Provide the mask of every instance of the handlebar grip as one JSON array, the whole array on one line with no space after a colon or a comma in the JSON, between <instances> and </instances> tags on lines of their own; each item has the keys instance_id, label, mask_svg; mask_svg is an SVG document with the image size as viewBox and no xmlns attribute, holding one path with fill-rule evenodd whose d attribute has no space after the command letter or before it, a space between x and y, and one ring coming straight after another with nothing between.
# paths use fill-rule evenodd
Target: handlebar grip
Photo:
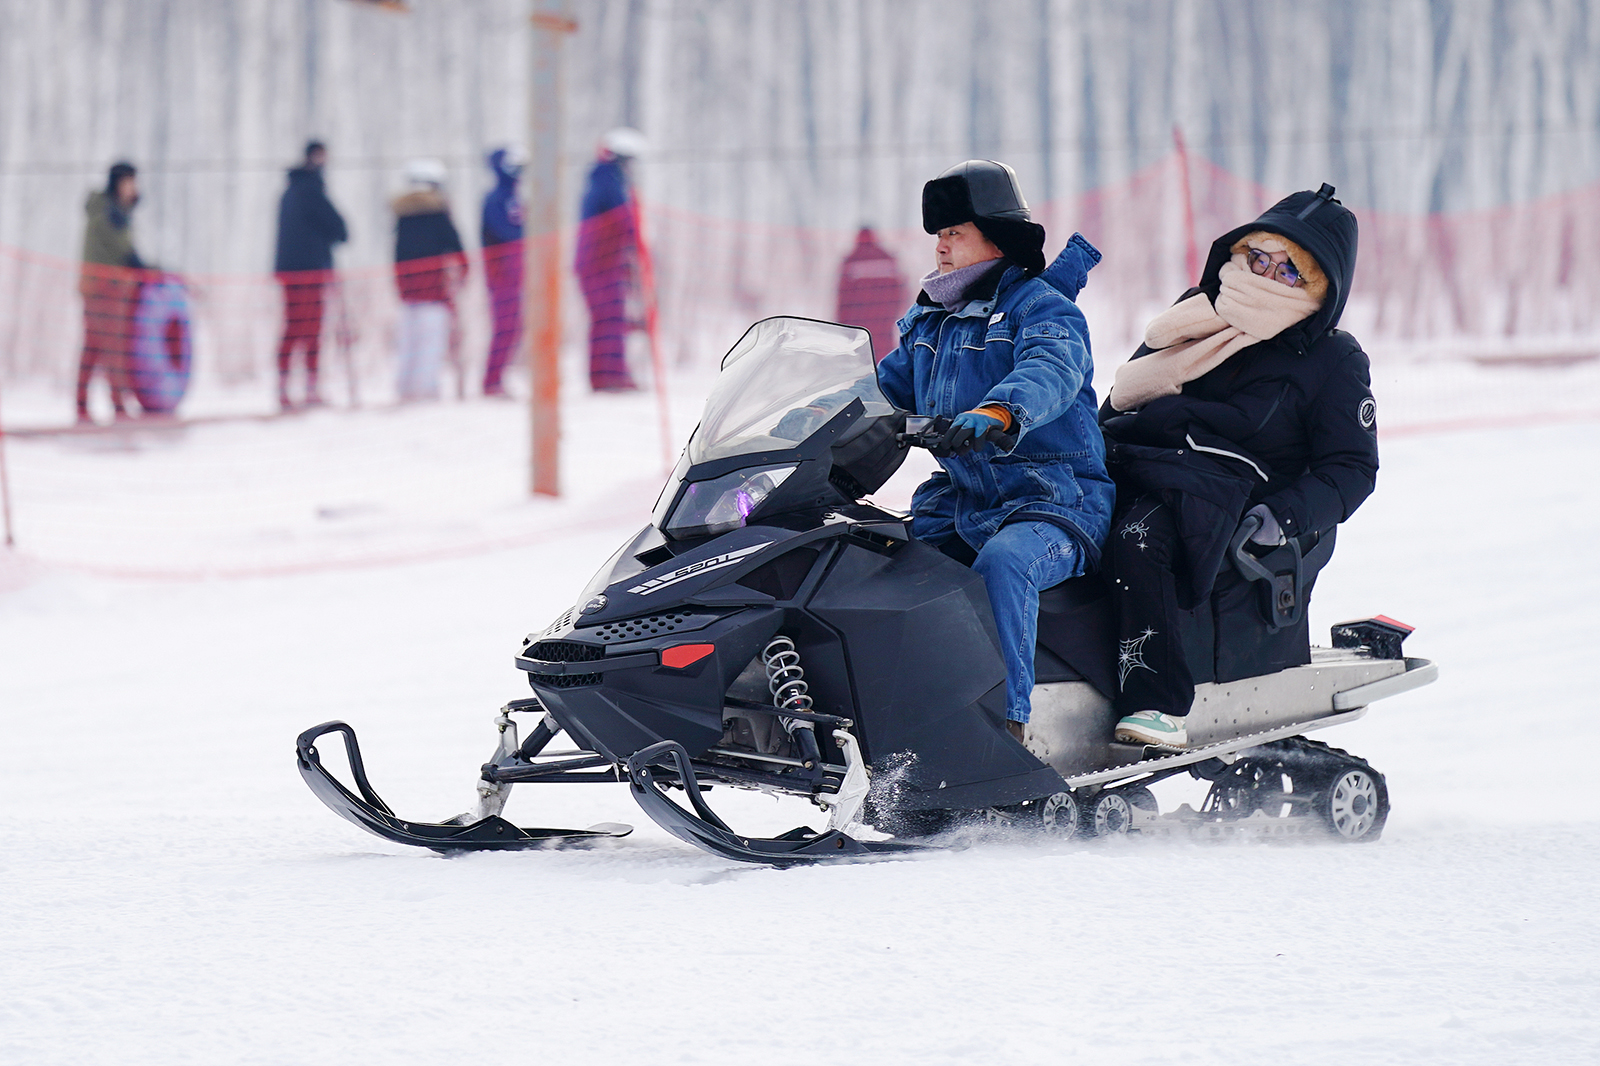
<instances>
[{"instance_id":1,"label":"handlebar grip","mask_svg":"<svg viewBox=\"0 0 1600 1066\"><path fill-rule=\"evenodd\" d=\"M1244 547L1263 524L1259 516L1247 514L1241 521L1229 543L1229 556L1244 576L1251 580L1260 580L1271 581L1274 575L1249 552Z\"/></svg>"},{"instance_id":2,"label":"handlebar grip","mask_svg":"<svg viewBox=\"0 0 1600 1066\"><path fill-rule=\"evenodd\" d=\"M1009 452L1014 449L1019 438L1019 434L1001 430L992 430L984 436L987 441L993 444L1002 451Z\"/></svg>"}]
</instances>

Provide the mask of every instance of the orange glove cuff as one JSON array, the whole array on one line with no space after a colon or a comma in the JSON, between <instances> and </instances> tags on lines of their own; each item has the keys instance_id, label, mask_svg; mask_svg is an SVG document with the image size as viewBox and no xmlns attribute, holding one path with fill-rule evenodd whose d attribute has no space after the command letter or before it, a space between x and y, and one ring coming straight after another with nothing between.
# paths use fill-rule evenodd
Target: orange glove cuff
<instances>
[{"instance_id":1,"label":"orange glove cuff","mask_svg":"<svg viewBox=\"0 0 1600 1066\"><path fill-rule=\"evenodd\" d=\"M1003 431L1010 431L1013 427L1015 420L1010 411L1006 407L996 404L989 404L974 409L976 413L984 414L997 419L1001 422Z\"/></svg>"}]
</instances>

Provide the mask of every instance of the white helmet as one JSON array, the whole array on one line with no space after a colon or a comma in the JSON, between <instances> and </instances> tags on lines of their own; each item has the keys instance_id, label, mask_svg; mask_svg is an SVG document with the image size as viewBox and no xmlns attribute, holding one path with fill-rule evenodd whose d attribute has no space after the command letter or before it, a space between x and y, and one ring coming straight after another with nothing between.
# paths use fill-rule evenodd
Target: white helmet
<instances>
[{"instance_id":1,"label":"white helmet","mask_svg":"<svg viewBox=\"0 0 1600 1066\"><path fill-rule=\"evenodd\" d=\"M648 141L642 133L635 129L624 127L609 130L602 139L603 147L617 157L630 158L641 156L648 150Z\"/></svg>"},{"instance_id":2,"label":"white helmet","mask_svg":"<svg viewBox=\"0 0 1600 1066\"><path fill-rule=\"evenodd\" d=\"M440 160L429 158L421 158L409 161L405 168L405 179L412 184L423 185L441 186L446 182L447 172L445 165Z\"/></svg>"}]
</instances>

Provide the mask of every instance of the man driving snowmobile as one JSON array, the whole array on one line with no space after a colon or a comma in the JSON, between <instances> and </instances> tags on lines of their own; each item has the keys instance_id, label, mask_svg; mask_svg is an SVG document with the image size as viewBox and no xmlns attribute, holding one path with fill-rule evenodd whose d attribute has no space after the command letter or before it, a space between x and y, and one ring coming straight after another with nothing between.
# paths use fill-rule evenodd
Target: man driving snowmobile
<instances>
[{"instance_id":1,"label":"man driving snowmobile","mask_svg":"<svg viewBox=\"0 0 1600 1066\"><path fill-rule=\"evenodd\" d=\"M1030 717L1039 591L1097 567L1113 507L1114 489L1104 465L1104 445L1097 424L1086 318L1064 292L1051 284L1042 252L1045 230L1032 219L1012 168L991 160L968 160L924 185L922 204L925 232L937 235L935 270L922 279L919 299L897 325L900 343L878 365L879 386L892 404L915 413L952 419L937 472L916 491L911 534L972 565L985 579L1007 668L1007 727L1019 740ZM1076 234L1056 262L1080 274L1100 256Z\"/></svg>"}]
</instances>

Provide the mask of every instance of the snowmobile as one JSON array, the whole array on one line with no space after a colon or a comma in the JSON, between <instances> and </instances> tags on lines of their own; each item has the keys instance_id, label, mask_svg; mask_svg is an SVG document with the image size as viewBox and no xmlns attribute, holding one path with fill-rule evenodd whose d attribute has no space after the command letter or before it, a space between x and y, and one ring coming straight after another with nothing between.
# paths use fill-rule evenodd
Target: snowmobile
<instances>
[{"instance_id":1,"label":"snowmobile","mask_svg":"<svg viewBox=\"0 0 1600 1066\"><path fill-rule=\"evenodd\" d=\"M1257 554L1248 523L1238 530L1211 602L1196 609L1185 641L1198 684L1185 751L1163 750L1113 742L1118 658L1138 654L1115 640L1104 582L1089 574L1042 592L1032 719L1020 743L1004 726L1005 673L984 581L961 559L910 537L907 517L868 502L915 446L939 450L946 426L893 408L878 389L867 331L788 316L755 323L727 355L702 417L644 528L613 555L565 612L525 640L515 660L534 694L507 702L495 719L500 738L478 781L476 810L433 824L399 819L370 786L352 727L329 721L299 735L297 765L308 785L333 811L383 838L442 851L526 848L623 835L630 827L609 822L582 829L520 828L501 816L514 784L626 781L643 811L675 837L730 859L777 865L888 854L937 845L943 833L971 818L1034 826L1061 839L1139 833L1326 835L1349 842L1377 839L1390 809L1384 777L1363 760L1302 735L1359 718L1374 701L1432 682L1435 665L1402 653L1409 627L1381 616L1334 626L1330 648L1311 649L1305 608L1317 573L1333 551L1332 529ZM766 838L739 833L714 812L705 794L718 785L806 798L827 813L826 825ZM1202 807L1162 814L1148 786L1182 772L1211 783ZM342 734L353 790L324 766L319 741ZM514 714L535 718L523 740ZM549 749L563 732L574 746Z\"/></svg>"}]
</instances>

